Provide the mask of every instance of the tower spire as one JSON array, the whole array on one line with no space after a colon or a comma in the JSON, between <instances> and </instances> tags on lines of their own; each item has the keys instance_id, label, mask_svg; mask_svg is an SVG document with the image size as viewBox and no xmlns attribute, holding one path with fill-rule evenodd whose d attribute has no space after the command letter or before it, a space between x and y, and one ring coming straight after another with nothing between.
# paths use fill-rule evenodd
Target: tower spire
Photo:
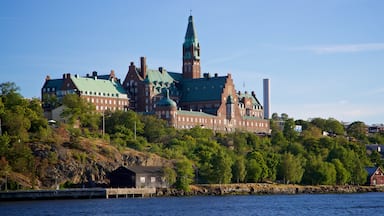
<instances>
[{"instance_id":1,"label":"tower spire","mask_svg":"<svg viewBox=\"0 0 384 216\"><path fill-rule=\"evenodd\" d=\"M193 17L191 14L188 19L188 23L187 30L185 35L185 39L183 45L183 77L189 79L200 78L200 48L198 40L196 31L194 26Z\"/></svg>"}]
</instances>

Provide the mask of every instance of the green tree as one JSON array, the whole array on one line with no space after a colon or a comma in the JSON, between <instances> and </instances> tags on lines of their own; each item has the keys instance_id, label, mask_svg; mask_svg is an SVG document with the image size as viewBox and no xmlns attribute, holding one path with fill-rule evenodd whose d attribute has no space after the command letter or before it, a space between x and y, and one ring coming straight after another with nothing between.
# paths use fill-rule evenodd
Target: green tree
<instances>
[{"instance_id":1,"label":"green tree","mask_svg":"<svg viewBox=\"0 0 384 216\"><path fill-rule=\"evenodd\" d=\"M291 143L296 140L296 139L298 135L296 131L295 130L295 123L293 119L287 119L284 124L283 134L286 139Z\"/></svg>"},{"instance_id":2,"label":"green tree","mask_svg":"<svg viewBox=\"0 0 384 216\"><path fill-rule=\"evenodd\" d=\"M305 170L303 178L303 183L307 184L316 185L322 184L323 185L331 185L336 184L336 171L335 166L331 163L322 160L322 158L318 156L311 155L309 159L305 168Z\"/></svg>"},{"instance_id":3,"label":"green tree","mask_svg":"<svg viewBox=\"0 0 384 216\"><path fill-rule=\"evenodd\" d=\"M315 126L321 130L322 131L326 131L326 120L321 118L315 118L311 120L311 124Z\"/></svg>"},{"instance_id":4,"label":"green tree","mask_svg":"<svg viewBox=\"0 0 384 216\"><path fill-rule=\"evenodd\" d=\"M212 157L211 164L212 164L211 179L214 181L211 183L216 183L225 184L230 183L232 176L232 169L231 169L233 162L231 158L223 149L219 149L217 153Z\"/></svg>"},{"instance_id":5,"label":"green tree","mask_svg":"<svg viewBox=\"0 0 384 216\"><path fill-rule=\"evenodd\" d=\"M251 158L253 159L249 159L246 167L247 169L247 174L246 176L247 182L258 182L261 176L262 170L262 169L255 159Z\"/></svg>"},{"instance_id":6,"label":"green tree","mask_svg":"<svg viewBox=\"0 0 384 216\"><path fill-rule=\"evenodd\" d=\"M262 153L258 151L254 151L250 153L247 156L249 160L255 160L255 161L257 165L256 170L250 170L252 175L252 171L254 171L253 176L253 180L256 182L264 181L268 176L269 170ZM259 173L259 169L260 167L261 171ZM258 176L258 178L255 177Z\"/></svg>"},{"instance_id":7,"label":"green tree","mask_svg":"<svg viewBox=\"0 0 384 216\"><path fill-rule=\"evenodd\" d=\"M367 138L366 134L367 130L366 131L367 127L364 122L358 121L356 121L349 125L347 129L347 134L352 137L356 138L358 140L362 141L367 142Z\"/></svg>"},{"instance_id":8,"label":"green tree","mask_svg":"<svg viewBox=\"0 0 384 216\"><path fill-rule=\"evenodd\" d=\"M65 108L64 108L62 113L61 116L65 118L68 118L69 123L73 125L77 123L77 121L79 122L81 127L86 127L92 130L97 130L99 127L101 119L101 115L96 112L95 107L92 103L88 102L76 94L68 94L63 97L63 98L62 102Z\"/></svg>"},{"instance_id":9,"label":"green tree","mask_svg":"<svg viewBox=\"0 0 384 216\"><path fill-rule=\"evenodd\" d=\"M247 175L245 163L245 158L242 156L237 156L235 162L234 160L234 164L232 166L232 171L233 181L237 183L244 182L245 180L246 175Z\"/></svg>"},{"instance_id":10,"label":"green tree","mask_svg":"<svg viewBox=\"0 0 384 216\"><path fill-rule=\"evenodd\" d=\"M371 161L375 166L379 166L383 167L383 161L381 157L381 154L377 151L372 151L370 155L369 156L369 157Z\"/></svg>"},{"instance_id":11,"label":"green tree","mask_svg":"<svg viewBox=\"0 0 384 216\"><path fill-rule=\"evenodd\" d=\"M175 183L177 188L185 191L189 193L190 189L189 185L193 182L194 176L194 171L192 162L187 159L183 159L176 162L176 172L177 174L176 183Z\"/></svg>"},{"instance_id":12,"label":"green tree","mask_svg":"<svg viewBox=\"0 0 384 216\"><path fill-rule=\"evenodd\" d=\"M336 172L336 183L339 185L343 185L350 181L350 174L344 167L344 166L339 159L333 159L332 162L334 164Z\"/></svg>"},{"instance_id":13,"label":"green tree","mask_svg":"<svg viewBox=\"0 0 384 216\"><path fill-rule=\"evenodd\" d=\"M165 167L163 171L166 182L171 186L174 184L175 184L176 180L177 174L174 169L173 169L169 167Z\"/></svg>"},{"instance_id":14,"label":"green tree","mask_svg":"<svg viewBox=\"0 0 384 216\"><path fill-rule=\"evenodd\" d=\"M302 166L302 160L297 155L296 157L290 153L284 153L282 156L281 161L279 165L279 176L283 179L285 184L294 183L299 183L301 180L303 176L304 170Z\"/></svg>"},{"instance_id":15,"label":"green tree","mask_svg":"<svg viewBox=\"0 0 384 216\"><path fill-rule=\"evenodd\" d=\"M344 127L340 122L335 119L331 118L329 118L325 123L325 129L329 132L333 133L337 135L344 135L345 131Z\"/></svg>"}]
</instances>

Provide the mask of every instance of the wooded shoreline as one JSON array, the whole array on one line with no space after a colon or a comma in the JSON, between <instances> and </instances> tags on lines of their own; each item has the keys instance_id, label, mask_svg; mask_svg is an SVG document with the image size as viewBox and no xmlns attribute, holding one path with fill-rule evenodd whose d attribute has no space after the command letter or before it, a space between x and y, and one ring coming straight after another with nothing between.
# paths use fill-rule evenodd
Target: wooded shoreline
<instances>
[{"instance_id":1,"label":"wooded shoreline","mask_svg":"<svg viewBox=\"0 0 384 216\"><path fill-rule=\"evenodd\" d=\"M284 194L288 195L299 194L310 194L349 193L356 193L379 192L384 192L384 186L369 186L347 185L339 185L335 186L327 185L316 186L310 185L303 185L281 184L257 183L251 183L247 184L228 184L194 185L190 185L191 191L187 192L182 191L170 188L168 189L158 189L156 195L157 196L191 196L218 195L265 195Z\"/></svg>"}]
</instances>

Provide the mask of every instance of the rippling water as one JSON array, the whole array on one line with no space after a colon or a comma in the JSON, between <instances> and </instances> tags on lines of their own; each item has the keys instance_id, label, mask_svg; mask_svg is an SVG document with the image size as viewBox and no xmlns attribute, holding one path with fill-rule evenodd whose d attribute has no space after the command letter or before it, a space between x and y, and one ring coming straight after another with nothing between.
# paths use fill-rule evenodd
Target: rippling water
<instances>
[{"instance_id":1,"label":"rippling water","mask_svg":"<svg viewBox=\"0 0 384 216\"><path fill-rule=\"evenodd\" d=\"M384 193L365 193L363 194L320 194L310 195L306 194L300 195L259 195L237 196L170 197L152 198L105 199L71 200L32 201L14 202L0 202L0 215L63 215L68 215L72 216L79 215L180 215L184 216L195 215L202 216L207 215L211 216L232 215L338 215L360 215L379 214L384 212Z\"/></svg>"}]
</instances>

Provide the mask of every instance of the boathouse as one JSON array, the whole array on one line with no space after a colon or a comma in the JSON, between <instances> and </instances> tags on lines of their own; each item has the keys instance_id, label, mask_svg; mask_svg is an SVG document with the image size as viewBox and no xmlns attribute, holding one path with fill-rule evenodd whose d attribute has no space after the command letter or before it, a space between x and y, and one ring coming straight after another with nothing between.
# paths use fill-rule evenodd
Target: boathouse
<instances>
[{"instance_id":1,"label":"boathouse","mask_svg":"<svg viewBox=\"0 0 384 216\"><path fill-rule=\"evenodd\" d=\"M367 185L374 186L380 186L384 185L384 174L380 167L366 167L366 170L368 174L367 181Z\"/></svg>"},{"instance_id":2,"label":"boathouse","mask_svg":"<svg viewBox=\"0 0 384 216\"><path fill-rule=\"evenodd\" d=\"M121 166L115 170L111 172L109 176L110 182L110 187L117 188L166 188L169 186L164 176L163 167L151 166L131 166L127 167Z\"/></svg>"}]
</instances>

